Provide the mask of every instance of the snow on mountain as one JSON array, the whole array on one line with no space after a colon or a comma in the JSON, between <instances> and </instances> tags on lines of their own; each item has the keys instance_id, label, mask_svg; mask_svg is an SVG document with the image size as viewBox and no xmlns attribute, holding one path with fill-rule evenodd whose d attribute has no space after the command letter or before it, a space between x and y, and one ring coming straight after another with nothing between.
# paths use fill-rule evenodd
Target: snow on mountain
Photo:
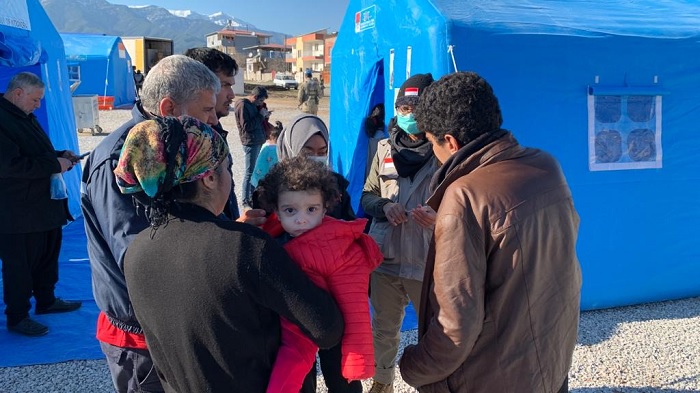
<instances>
[{"instance_id":1,"label":"snow on mountain","mask_svg":"<svg viewBox=\"0 0 700 393\"><path fill-rule=\"evenodd\" d=\"M191 14L192 16L193 11L189 10L168 10L170 13L176 16L185 18L190 16Z\"/></svg>"},{"instance_id":2,"label":"snow on mountain","mask_svg":"<svg viewBox=\"0 0 700 393\"><path fill-rule=\"evenodd\" d=\"M151 5L140 5L134 6L116 5L104 0L39 0L58 31L66 33L79 33L102 34L120 36L140 36L169 38L174 41L175 53L181 53L188 48L206 45L205 36L228 26L237 29L243 29L272 34L271 43L282 43L285 35L281 33L264 31L243 20L235 18L223 12L204 15L191 10L171 10Z\"/></svg>"}]
</instances>

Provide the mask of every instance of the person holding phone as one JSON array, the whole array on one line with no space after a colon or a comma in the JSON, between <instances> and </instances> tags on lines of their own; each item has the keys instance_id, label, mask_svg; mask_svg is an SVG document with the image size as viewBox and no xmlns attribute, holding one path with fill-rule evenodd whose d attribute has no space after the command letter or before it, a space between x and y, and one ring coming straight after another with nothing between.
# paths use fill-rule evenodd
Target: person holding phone
<instances>
[{"instance_id":1,"label":"person holding phone","mask_svg":"<svg viewBox=\"0 0 700 393\"><path fill-rule=\"evenodd\" d=\"M36 75L28 72L20 72L11 79L4 94L0 100L0 191L0 204L6 208L0 209L0 257L2 265L5 311L8 331L27 336L41 336L48 333L48 327L30 318L29 313L31 307L30 298L34 296L36 303L35 314L43 314L73 311L81 307L81 302L63 300L56 297L54 291L58 278L58 259L62 241L62 226L72 219L68 210L65 189L61 174L71 169L80 160L71 150L61 151L55 149L33 113L41 104L45 90L44 82Z\"/></svg>"}]
</instances>

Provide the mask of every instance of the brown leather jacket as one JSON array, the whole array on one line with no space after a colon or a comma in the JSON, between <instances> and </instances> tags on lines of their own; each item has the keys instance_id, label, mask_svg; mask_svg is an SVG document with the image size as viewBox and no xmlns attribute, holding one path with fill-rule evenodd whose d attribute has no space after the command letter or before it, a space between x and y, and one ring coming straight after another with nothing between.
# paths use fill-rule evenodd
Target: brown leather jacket
<instances>
[{"instance_id":1,"label":"brown leather jacket","mask_svg":"<svg viewBox=\"0 0 700 393\"><path fill-rule=\"evenodd\" d=\"M581 273L575 250L579 221L568 186L558 163L552 156L540 150L524 148L509 133L466 158L446 176L427 203L437 211L435 233L428 256L419 321L419 343L405 350L399 366L404 380L422 392L557 392L567 376L577 338L580 299Z\"/></svg>"}]
</instances>

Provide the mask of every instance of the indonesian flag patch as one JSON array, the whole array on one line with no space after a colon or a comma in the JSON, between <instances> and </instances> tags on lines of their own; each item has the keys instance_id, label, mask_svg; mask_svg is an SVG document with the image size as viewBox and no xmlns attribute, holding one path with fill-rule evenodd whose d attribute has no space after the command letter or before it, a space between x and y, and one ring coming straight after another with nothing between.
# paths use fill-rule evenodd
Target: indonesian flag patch
<instances>
[{"instance_id":1,"label":"indonesian flag patch","mask_svg":"<svg viewBox=\"0 0 700 393\"><path fill-rule=\"evenodd\" d=\"M393 158L391 157L386 157L384 160L384 168L389 169L394 169L395 167L394 163L393 162Z\"/></svg>"},{"instance_id":2,"label":"indonesian flag patch","mask_svg":"<svg viewBox=\"0 0 700 393\"><path fill-rule=\"evenodd\" d=\"M408 97L411 96L418 96L419 94L419 88L415 87L408 87L405 89L404 96Z\"/></svg>"}]
</instances>

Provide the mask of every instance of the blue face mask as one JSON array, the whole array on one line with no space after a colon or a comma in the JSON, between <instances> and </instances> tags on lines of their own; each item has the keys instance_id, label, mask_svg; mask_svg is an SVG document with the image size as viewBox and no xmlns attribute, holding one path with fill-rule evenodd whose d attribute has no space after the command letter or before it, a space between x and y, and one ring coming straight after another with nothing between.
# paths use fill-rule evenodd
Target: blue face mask
<instances>
[{"instance_id":1,"label":"blue face mask","mask_svg":"<svg viewBox=\"0 0 700 393\"><path fill-rule=\"evenodd\" d=\"M415 121L413 113L408 113L410 114L404 115L397 113L397 125L403 130L407 133L412 135L416 135L422 132L418 130L416 121Z\"/></svg>"}]
</instances>

